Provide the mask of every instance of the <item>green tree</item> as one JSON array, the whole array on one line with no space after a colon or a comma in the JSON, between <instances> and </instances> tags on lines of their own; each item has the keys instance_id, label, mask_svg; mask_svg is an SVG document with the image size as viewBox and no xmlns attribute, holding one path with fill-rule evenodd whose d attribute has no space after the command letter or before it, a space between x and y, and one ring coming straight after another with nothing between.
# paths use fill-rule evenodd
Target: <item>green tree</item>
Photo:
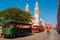
<instances>
[{"instance_id":1,"label":"green tree","mask_svg":"<svg viewBox=\"0 0 60 40\"><path fill-rule=\"evenodd\" d=\"M1 16L3 16L5 20L10 19L22 22L28 22L26 23L31 22L32 16L31 14L22 10L18 8L8 8L8 9L1 11Z\"/></svg>"}]
</instances>

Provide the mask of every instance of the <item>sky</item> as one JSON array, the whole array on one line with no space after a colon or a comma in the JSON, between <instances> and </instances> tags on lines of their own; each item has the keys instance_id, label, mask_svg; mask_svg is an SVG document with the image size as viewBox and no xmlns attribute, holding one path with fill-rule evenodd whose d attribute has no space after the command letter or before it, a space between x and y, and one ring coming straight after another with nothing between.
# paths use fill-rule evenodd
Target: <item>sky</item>
<instances>
[{"instance_id":1,"label":"sky","mask_svg":"<svg viewBox=\"0 0 60 40\"><path fill-rule=\"evenodd\" d=\"M36 1L38 1L40 13L40 18L41 18L46 22L44 23L53 24L54 28L55 27L57 23L57 19L56 15L57 17L58 4L58 0L0 0L0 11L4 10L8 8L19 8L23 10L25 10L25 7L28 2L29 8L29 10L33 17L34 15L34 10Z\"/></svg>"}]
</instances>

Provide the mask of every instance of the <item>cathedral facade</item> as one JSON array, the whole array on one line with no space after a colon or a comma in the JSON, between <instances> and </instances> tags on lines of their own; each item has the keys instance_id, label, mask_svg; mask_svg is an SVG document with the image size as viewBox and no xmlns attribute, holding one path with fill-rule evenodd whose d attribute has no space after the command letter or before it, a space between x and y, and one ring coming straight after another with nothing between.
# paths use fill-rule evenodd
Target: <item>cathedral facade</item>
<instances>
[{"instance_id":1,"label":"cathedral facade","mask_svg":"<svg viewBox=\"0 0 60 40\"><path fill-rule=\"evenodd\" d=\"M36 33L37 31L38 33L40 26L41 23L44 27L45 24L44 22L40 17L40 12L38 2L37 0L35 6L34 11L34 15L32 21L32 23L33 27L32 27ZM28 3L25 8L25 11L28 12L29 12L29 8Z\"/></svg>"},{"instance_id":2,"label":"cathedral facade","mask_svg":"<svg viewBox=\"0 0 60 40\"><path fill-rule=\"evenodd\" d=\"M37 0L36 2L34 12L34 17L33 18L34 22L33 20L33 25L39 26L40 22L40 13L39 8ZM29 12L29 8L28 3L25 8L25 11Z\"/></svg>"}]
</instances>

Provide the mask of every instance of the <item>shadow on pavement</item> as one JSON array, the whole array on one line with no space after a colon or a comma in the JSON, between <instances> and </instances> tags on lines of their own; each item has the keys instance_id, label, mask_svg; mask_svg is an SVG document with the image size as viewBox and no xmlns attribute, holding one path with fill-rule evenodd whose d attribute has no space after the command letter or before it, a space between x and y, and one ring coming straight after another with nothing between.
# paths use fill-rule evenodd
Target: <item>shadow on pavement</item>
<instances>
[{"instance_id":1,"label":"shadow on pavement","mask_svg":"<svg viewBox=\"0 0 60 40\"><path fill-rule=\"evenodd\" d=\"M60 36L60 30L57 30L57 31Z\"/></svg>"},{"instance_id":2,"label":"shadow on pavement","mask_svg":"<svg viewBox=\"0 0 60 40\"><path fill-rule=\"evenodd\" d=\"M24 35L12 37L4 37L4 39L11 39L20 38L30 36L34 34L27 34L29 35Z\"/></svg>"}]
</instances>

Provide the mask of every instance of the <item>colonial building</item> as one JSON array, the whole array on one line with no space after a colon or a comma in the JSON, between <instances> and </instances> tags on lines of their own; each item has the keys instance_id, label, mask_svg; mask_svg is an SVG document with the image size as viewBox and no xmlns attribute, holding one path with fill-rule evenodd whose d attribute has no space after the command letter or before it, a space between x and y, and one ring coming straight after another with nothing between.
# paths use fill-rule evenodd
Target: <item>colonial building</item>
<instances>
[{"instance_id":1,"label":"colonial building","mask_svg":"<svg viewBox=\"0 0 60 40\"><path fill-rule=\"evenodd\" d=\"M52 24L46 24L45 26L45 30L52 30L53 26Z\"/></svg>"},{"instance_id":2,"label":"colonial building","mask_svg":"<svg viewBox=\"0 0 60 40\"><path fill-rule=\"evenodd\" d=\"M58 8L57 19L57 28L56 26L57 30L60 26L60 0L58 1L59 3Z\"/></svg>"},{"instance_id":3,"label":"colonial building","mask_svg":"<svg viewBox=\"0 0 60 40\"><path fill-rule=\"evenodd\" d=\"M45 27L46 24L44 20L40 18L40 24L41 24Z\"/></svg>"}]
</instances>

